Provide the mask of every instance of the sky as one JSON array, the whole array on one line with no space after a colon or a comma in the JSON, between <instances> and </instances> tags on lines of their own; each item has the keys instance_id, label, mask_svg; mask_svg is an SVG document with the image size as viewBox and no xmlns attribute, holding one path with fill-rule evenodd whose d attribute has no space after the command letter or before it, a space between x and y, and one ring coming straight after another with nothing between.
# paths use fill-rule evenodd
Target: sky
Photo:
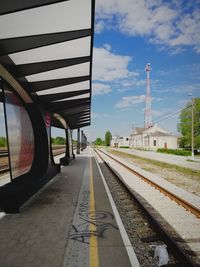
<instances>
[{"instance_id":1,"label":"sky","mask_svg":"<svg viewBox=\"0 0 200 267\"><path fill-rule=\"evenodd\" d=\"M105 138L105 133L108 129L113 135L129 136L134 127L144 127L144 116L146 81L146 76L145 67L147 63L151 62L151 70L150 75L151 83L152 113L153 123L156 123L170 132L177 134L177 124L179 120L179 112L191 98L191 92L193 97L200 97L200 0L185 1L177 0L96 0L95 27L93 58L92 108L92 117L91 126L82 128L91 142L98 137ZM2 105L0 103L0 118L2 122L3 114ZM73 137L76 138L76 130Z\"/></svg>"},{"instance_id":2,"label":"sky","mask_svg":"<svg viewBox=\"0 0 200 267\"><path fill-rule=\"evenodd\" d=\"M151 62L151 69L150 76L151 82L152 114L153 122L172 133L177 134L177 124L179 120L180 111L191 98L191 94L195 97L200 97L200 0L186 1L173 0L169 1L155 0L96 0L95 25L95 35L94 40L93 63L92 116L92 122L90 127L84 129L90 141L94 140L98 137L104 139L107 129L114 135L130 135L133 127L144 127L144 115L146 84L146 76L145 67L147 63Z\"/></svg>"}]
</instances>

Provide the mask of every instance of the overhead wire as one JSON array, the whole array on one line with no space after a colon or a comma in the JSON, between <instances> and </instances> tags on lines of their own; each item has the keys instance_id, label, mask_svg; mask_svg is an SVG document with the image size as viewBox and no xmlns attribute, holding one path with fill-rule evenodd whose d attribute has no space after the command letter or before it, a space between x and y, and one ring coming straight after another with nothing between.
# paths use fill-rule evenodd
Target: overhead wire
<instances>
[{"instance_id":1,"label":"overhead wire","mask_svg":"<svg viewBox=\"0 0 200 267\"><path fill-rule=\"evenodd\" d=\"M179 109L174 111L170 113L167 113L159 117L158 118L158 119L153 122L156 123L169 119L170 118L171 118L182 111L184 107L184 109L186 109L191 108L191 104L190 104L186 106L182 104L178 106ZM139 125L137 126L141 125L142 127L142 124L133 124L135 125Z\"/></svg>"}]
</instances>

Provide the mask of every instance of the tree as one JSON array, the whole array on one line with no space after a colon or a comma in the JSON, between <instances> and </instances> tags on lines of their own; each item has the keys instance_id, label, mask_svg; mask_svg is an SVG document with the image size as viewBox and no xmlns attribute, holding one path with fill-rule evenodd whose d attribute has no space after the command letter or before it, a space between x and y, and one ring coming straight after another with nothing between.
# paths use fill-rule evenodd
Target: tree
<instances>
[{"instance_id":1,"label":"tree","mask_svg":"<svg viewBox=\"0 0 200 267\"><path fill-rule=\"evenodd\" d=\"M178 130L182 135L180 142L180 146L186 148L191 148L191 139L192 115L192 103L190 102L188 103L187 103L185 108L181 111L180 117L180 121L178 125ZM200 98L194 98L193 101L193 105L194 123L193 125L194 129L194 148L196 148L196 149L200 148Z\"/></svg>"},{"instance_id":2,"label":"tree","mask_svg":"<svg viewBox=\"0 0 200 267\"><path fill-rule=\"evenodd\" d=\"M107 131L105 134L105 144L106 146L110 146L110 141L111 143L112 136L110 131Z\"/></svg>"},{"instance_id":3,"label":"tree","mask_svg":"<svg viewBox=\"0 0 200 267\"><path fill-rule=\"evenodd\" d=\"M97 145L101 146L103 143L102 139L99 137L95 140L95 145Z\"/></svg>"},{"instance_id":4,"label":"tree","mask_svg":"<svg viewBox=\"0 0 200 267\"><path fill-rule=\"evenodd\" d=\"M63 137L58 136L54 138L54 144L57 145L64 145L66 143L66 139Z\"/></svg>"}]
</instances>

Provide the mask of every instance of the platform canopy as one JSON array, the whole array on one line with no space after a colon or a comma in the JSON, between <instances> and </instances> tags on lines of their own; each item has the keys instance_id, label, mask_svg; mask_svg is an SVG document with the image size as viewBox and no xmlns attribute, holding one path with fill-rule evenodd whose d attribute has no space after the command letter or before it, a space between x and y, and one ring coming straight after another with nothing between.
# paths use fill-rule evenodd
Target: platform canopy
<instances>
[{"instance_id":1,"label":"platform canopy","mask_svg":"<svg viewBox=\"0 0 200 267\"><path fill-rule=\"evenodd\" d=\"M93 33L94 35L94 0L70 0L66 1L46 0L2 0L0 10L0 63L15 79L28 94L33 101L36 102L46 110L64 119L68 126L72 129L80 128L89 125L91 120L91 85L92 63ZM56 125L56 120L52 122Z\"/></svg>"}]
</instances>

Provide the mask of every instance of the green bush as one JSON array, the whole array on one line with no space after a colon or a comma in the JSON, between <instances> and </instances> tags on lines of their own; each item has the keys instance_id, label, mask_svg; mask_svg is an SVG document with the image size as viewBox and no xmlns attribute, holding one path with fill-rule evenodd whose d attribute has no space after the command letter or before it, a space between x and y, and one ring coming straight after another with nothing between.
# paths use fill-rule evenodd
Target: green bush
<instances>
[{"instance_id":1,"label":"green bush","mask_svg":"<svg viewBox=\"0 0 200 267\"><path fill-rule=\"evenodd\" d=\"M189 151L184 150L170 149L159 148L158 150L157 148L157 152L171 154L185 156L190 156L191 154L191 152Z\"/></svg>"},{"instance_id":2,"label":"green bush","mask_svg":"<svg viewBox=\"0 0 200 267\"><path fill-rule=\"evenodd\" d=\"M128 146L120 146L120 148L123 148L128 149L130 147Z\"/></svg>"},{"instance_id":3,"label":"green bush","mask_svg":"<svg viewBox=\"0 0 200 267\"><path fill-rule=\"evenodd\" d=\"M0 147L6 147L7 146L6 139L5 137L0 137Z\"/></svg>"},{"instance_id":4,"label":"green bush","mask_svg":"<svg viewBox=\"0 0 200 267\"><path fill-rule=\"evenodd\" d=\"M66 139L63 137L58 136L54 138L53 137L53 141L52 139L54 145L62 145L66 144Z\"/></svg>"}]
</instances>

